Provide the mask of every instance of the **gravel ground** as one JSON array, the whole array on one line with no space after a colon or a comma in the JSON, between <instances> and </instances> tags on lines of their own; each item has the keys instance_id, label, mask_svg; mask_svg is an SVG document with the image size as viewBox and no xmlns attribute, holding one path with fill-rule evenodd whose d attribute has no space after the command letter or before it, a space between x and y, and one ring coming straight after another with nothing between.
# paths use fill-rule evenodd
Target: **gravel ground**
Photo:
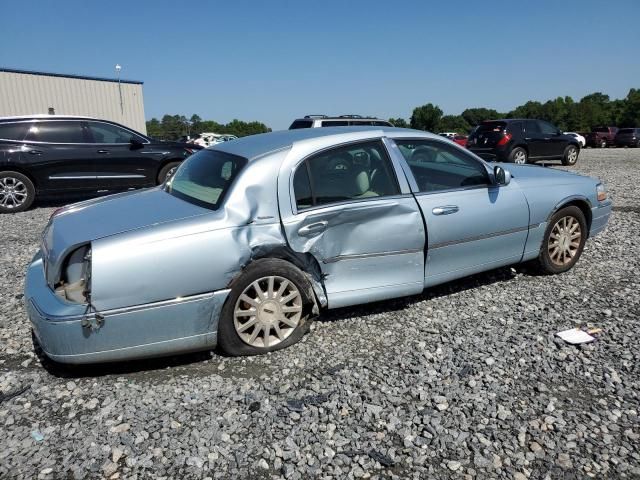
<instances>
[{"instance_id":1,"label":"gravel ground","mask_svg":"<svg viewBox=\"0 0 640 480\"><path fill-rule=\"evenodd\" d=\"M104 367L45 370L34 356L22 296L25 267L37 248L40 233L54 207L41 207L21 214L0 216L0 474L0 478L295 478L640 478L640 351L638 344L640 307L640 150L583 150L576 170L603 178L616 205L608 230L588 243L581 260L571 272L553 277L535 276L523 268L504 268L430 289L420 296L334 311L313 325L312 333L290 349L260 357L234 359L208 353ZM596 326L604 329L597 342L579 348L554 339L554 332L580 325Z\"/></svg>"}]
</instances>

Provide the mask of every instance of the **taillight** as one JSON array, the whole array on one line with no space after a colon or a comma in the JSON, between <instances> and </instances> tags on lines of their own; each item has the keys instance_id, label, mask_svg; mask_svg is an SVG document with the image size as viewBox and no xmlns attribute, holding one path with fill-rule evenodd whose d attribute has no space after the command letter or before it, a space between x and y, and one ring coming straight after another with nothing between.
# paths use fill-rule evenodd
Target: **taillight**
<instances>
[{"instance_id":1,"label":"taillight","mask_svg":"<svg viewBox=\"0 0 640 480\"><path fill-rule=\"evenodd\" d=\"M501 146L505 145L511 140L512 136L512 134L508 133L504 133L503 137L497 142L497 146Z\"/></svg>"}]
</instances>

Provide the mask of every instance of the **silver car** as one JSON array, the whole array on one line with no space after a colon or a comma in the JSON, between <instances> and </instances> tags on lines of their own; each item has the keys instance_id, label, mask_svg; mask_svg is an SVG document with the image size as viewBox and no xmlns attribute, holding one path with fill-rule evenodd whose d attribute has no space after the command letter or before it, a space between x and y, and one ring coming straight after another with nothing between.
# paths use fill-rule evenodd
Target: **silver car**
<instances>
[{"instance_id":1,"label":"silver car","mask_svg":"<svg viewBox=\"0 0 640 480\"><path fill-rule=\"evenodd\" d=\"M604 229L612 208L602 184L592 178L538 166L491 165L446 139L425 132L393 128L351 127L291 130L247 137L203 150L188 158L164 186L75 204L55 212L44 231L42 247L27 270L25 299L35 338L47 356L62 363L86 363L141 358L219 347L231 355L259 354L288 346L301 339L313 317L328 309L416 294L428 287L496 267L532 260L547 273L561 273L571 268L579 258L587 239Z\"/></svg>"}]
</instances>

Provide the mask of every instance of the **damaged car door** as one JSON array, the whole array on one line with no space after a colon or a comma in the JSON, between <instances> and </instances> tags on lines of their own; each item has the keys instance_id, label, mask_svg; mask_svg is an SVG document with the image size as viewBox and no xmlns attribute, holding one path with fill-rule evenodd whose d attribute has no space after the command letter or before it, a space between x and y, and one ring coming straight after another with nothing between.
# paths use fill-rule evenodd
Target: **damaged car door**
<instances>
[{"instance_id":1,"label":"damaged car door","mask_svg":"<svg viewBox=\"0 0 640 480\"><path fill-rule=\"evenodd\" d=\"M332 308L419 293L423 290L425 231L419 206L410 192L406 179L396 174L400 167L391 161L382 140L352 143L323 150L307 157L297 164L291 175L292 214L282 213L283 224L290 247L297 252L311 254L318 262L323 274L329 307Z\"/></svg>"}]
</instances>

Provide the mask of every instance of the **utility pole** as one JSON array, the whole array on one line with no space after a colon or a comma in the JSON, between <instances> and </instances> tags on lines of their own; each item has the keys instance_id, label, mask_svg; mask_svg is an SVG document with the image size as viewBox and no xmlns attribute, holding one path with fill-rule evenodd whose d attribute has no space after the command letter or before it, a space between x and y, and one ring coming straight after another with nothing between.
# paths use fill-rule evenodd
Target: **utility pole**
<instances>
[{"instance_id":1,"label":"utility pole","mask_svg":"<svg viewBox=\"0 0 640 480\"><path fill-rule=\"evenodd\" d=\"M121 85L120 78L121 65L117 64L116 63L115 69L117 73L118 86L120 103L121 113L122 116L124 114L123 109L123 101Z\"/></svg>"}]
</instances>

